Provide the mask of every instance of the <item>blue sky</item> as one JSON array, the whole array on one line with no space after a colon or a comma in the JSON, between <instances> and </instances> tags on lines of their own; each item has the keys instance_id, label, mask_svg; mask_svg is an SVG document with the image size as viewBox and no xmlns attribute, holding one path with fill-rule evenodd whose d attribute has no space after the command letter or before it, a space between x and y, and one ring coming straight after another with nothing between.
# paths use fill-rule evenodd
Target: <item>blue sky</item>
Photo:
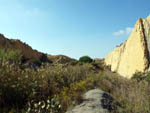
<instances>
[{"instance_id":1,"label":"blue sky","mask_svg":"<svg viewBox=\"0 0 150 113\"><path fill-rule=\"evenodd\" d=\"M141 17L146 18L150 13L150 0L0 0L0 33L4 34L8 38L20 39L20 40L29 44L32 48L42 52L54 55L59 54L63 54L74 58L78 58L84 55L88 55L94 58L104 58L109 52L113 50L115 46L127 40L128 36L137 20Z\"/></svg>"}]
</instances>

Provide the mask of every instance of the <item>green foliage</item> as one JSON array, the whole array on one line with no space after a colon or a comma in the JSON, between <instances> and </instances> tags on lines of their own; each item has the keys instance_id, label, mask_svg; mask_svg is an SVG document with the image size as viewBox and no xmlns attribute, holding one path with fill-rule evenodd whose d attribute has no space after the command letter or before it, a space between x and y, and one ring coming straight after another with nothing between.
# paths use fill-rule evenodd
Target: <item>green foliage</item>
<instances>
[{"instance_id":1,"label":"green foliage","mask_svg":"<svg viewBox=\"0 0 150 113\"><path fill-rule=\"evenodd\" d=\"M143 72L145 73L140 72L136 72L131 79L136 80L139 82L144 81L148 81L146 82L150 83L150 72Z\"/></svg>"},{"instance_id":2,"label":"green foliage","mask_svg":"<svg viewBox=\"0 0 150 113\"><path fill-rule=\"evenodd\" d=\"M7 55L11 57L5 57L7 56L5 51L1 51L1 58L5 58L4 63L1 63L0 64L0 106L0 113L42 113L64 113L72 105L78 104L82 101L82 97L83 93L87 91L96 87L101 89L109 93L117 101L113 102L116 109L111 113L150 113L150 94L149 96L150 88L150 73L137 73L133 76L132 80L129 80L111 73L101 71L97 71L96 67L101 64L93 62L91 63L79 62L83 65L64 65L58 64L53 66L49 65L42 66L36 70L28 68L21 68L15 64L10 64L6 63L10 58L17 59L18 56L14 55L9 55L11 52ZM16 58L11 56L17 56Z\"/></svg>"},{"instance_id":3,"label":"green foliage","mask_svg":"<svg viewBox=\"0 0 150 113\"><path fill-rule=\"evenodd\" d=\"M6 61L10 60L15 61L19 61L21 57L20 51L18 50L5 49L1 49L0 52L0 58L2 61Z\"/></svg>"},{"instance_id":4,"label":"green foliage","mask_svg":"<svg viewBox=\"0 0 150 113\"><path fill-rule=\"evenodd\" d=\"M94 67L99 68L99 64L95 62L90 63L94 66Z\"/></svg>"},{"instance_id":5,"label":"green foliage","mask_svg":"<svg viewBox=\"0 0 150 113\"><path fill-rule=\"evenodd\" d=\"M89 63L93 62L93 59L88 56L83 56L79 58L79 62L84 63Z\"/></svg>"},{"instance_id":6,"label":"green foliage","mask_svg":"<svg viewBox=\"0 0 150 113\"><path fill-rule=\"evenodd\" d=\"M85 80L95 73L92 68L92 65L89 64L72 66L70 65L66 67L61 66L63 65L48 66L42 67L37 70L26 68L23 70L18 67L14 66L17 64L12 64L8 65L7 63L3 63L5 64L0 64L0 79L0 105L5 107L0 108L0 112L3 112L7 110L4 108L9 108L7 109L20 113L24 113L21 111L32 113L41 111L41 113L48 113L49 111L53 111L54 113L59 111L60 113L65 111L68 107L64 107L67 103L71 103L76 100L78 96L77 95L80 94L80 98L84 91L88 90L88 89L93 87L91 83L91 87L86 87L83 85L87 85L91 82L86 82L86 84L83 84ZM70 88L68 87L73 88L71 87L75 87L77 88L79 92L75 90L71 90L74 92L72 92L74 96L71 96L69 101L64 99L61 95L65 88ZM36 106L38 105L36 104L40 102L44 103L40 105ZM65 97L69 96L67 95L69 94L65 93ZM46 103L49 99L50 103ZM42 108L43 104L45 105L44 108L43 106ZM79 84L82 83L81 85Z\"/></svg>"},{"instance_id":7,"label":"green foliage","mask_svg":"<svg viewBox=\"0 0 150 113\"><path fill-rule=\"evenodd\" d=\"M48 97L47 99L38 101L36 100L30 100L27 104L25 109L26 113L51 113L49 112L57 113L61 111L61 105L59 101L57 96L55 96L52 98Z\"/></svg>"},{"instance_id":8,"label":"green foliage","mask_svg":"<svg viewBox=\"0 0 150 113\"><path fill-rule=\"evenodd\" d=\"M77 65L78 63L78 61L73 61L69 64L73 65Z\"/></svg>"}]
</instances>

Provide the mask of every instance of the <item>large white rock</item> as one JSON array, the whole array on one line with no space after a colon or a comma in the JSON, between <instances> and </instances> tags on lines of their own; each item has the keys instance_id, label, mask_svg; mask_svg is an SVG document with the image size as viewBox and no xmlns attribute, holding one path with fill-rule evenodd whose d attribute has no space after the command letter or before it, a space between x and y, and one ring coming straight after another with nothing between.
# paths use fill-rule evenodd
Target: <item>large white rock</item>
<instances>
[{"instance_id":1,"label":"large white rock","mask_svg":"<svg viewBox=\"0 0 150 113\"><path fill-rule=\"evenodd\" d=\"M110 66L112 71L116 72L125 77L130 78L131 78L133 74L137 71L141 72L145 72L149 67L150 46L150 17L145 18L147 19L141 18L136 22L136 23L133 30L130 35L128 39L128 40L118 47L116 47L110 54L109 53L105 59L105 64Z\"/></svg>"}]
</instances>

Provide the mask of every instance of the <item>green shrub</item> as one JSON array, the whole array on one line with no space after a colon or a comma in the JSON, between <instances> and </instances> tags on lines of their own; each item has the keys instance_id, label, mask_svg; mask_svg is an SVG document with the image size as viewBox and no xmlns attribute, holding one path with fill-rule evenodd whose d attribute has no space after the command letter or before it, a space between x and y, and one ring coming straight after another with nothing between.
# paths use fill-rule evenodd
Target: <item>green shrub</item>
<instances>
[{"instance_id":1,"label":"green shrub","mask_svg":"<svg viewBox=\"0 0 150 113\"><path fill-rule=\"evenodd\" d=\"M94 67L99 68L99 64L95 62L90 63L94 66Z\"/></svg>"},{"instance_id":2,"label":"green shrub","mask_svg":"<svg viewBox=\"0 0 150 113\"><path fill-rule=\"evenodd\" d=\"M69 64L73 65L77 65L78 63L78 61L73 61Z\"/></svg>"},{"instance_id":3,"label":"green shrub","mask_svg":"<svg viewBox=\"0 0 150 113\"><path fill-rule=\"evenodd\" d=\"M5 49L1 49L0 52L0 59L3 61L9 61L7 60L15 61L19 61L21 59L21 55L20 51L16 49L17 50Z\"/></svg>"},{"instance_id":4,"label":"green shrub","mask_svg":"<svg viewBox=\"0 0 150 113\"><path fill-rule=\"evenodd\" d=\"M143 81L143 80L148 82L149 84L150 82L150 72L143 72L145 73L140 72L136 72L131 79L136 80L139 82Z\"/></svg>"},{"instance_id":5,"label":"green shrub","mask_svg":"<svg viewBox=\"0 0 150 113\"><path fill-rule=\"evenodd\" d=\"M38 101L36 100L31 100L28 102L27 103L26 108L23 110L26 111L26 113L52 113L50 112L55 113L59 113L61 110L61 105L59 101L57 96L55 96L52 98L48 97L47 99L43 99Z\"/></svg>"},{"instance_id":6,"label":"green shrub","mask_svg":"<svg viewBox=\"0 0 150 113\"><path fill-rule=\"evenodd\" d=\"M0 95L0 112L5 112L7 108L9 112L12 111L16 111L16 113L24 113L21 111L29 111L29 113L36 113L35 111L39 112L40 111L44 113L46 113L50 111L56 112L60 112L61 113L66 111L67 107L63 106L63 100L65 104L66 102L71 103L77 99L80 100L80 95L85 91L93 87L92 84L94 82L86 82L86 84L84 84L85 82L84 81L92 75L93 75L94 78L94 73L91 64L77 65L73 66L69 65L65 67L61 65L49 66L41 67L36 70L28 68L24 68L23 70L18 66L19 67L14 66L17 64L11 64L4 63L4 65L0 64ZM73 96L69 97L69 101L64 100L61 96L60 94L62 93L65 88L69 88L73 87L77 88L79 92L76 93L76 90L72 90ZM43 102L44 105L45 103L44 109L41 104L37 106L38 102ZM89 87L85 87L84 85L87 85L90 84L92 85ZM53 103L47 103L47 99ZM68 96L68 94L65 95ZM57 98L54 97L57 96ZM74 84L73 86L71 85ZM60 108L61 105L62 107Z\"/></svg>"},{"instance_id":7,"label":"green shrub","mask_svg":"<svg viewBox=\"0 0 150 113\"><path fill-rule=\"evenodd\" d=\"M89 63L93 62L93 59L88 56L83 56L79 58L79 62L84 63Z\"/></svg>"}]
</instances>

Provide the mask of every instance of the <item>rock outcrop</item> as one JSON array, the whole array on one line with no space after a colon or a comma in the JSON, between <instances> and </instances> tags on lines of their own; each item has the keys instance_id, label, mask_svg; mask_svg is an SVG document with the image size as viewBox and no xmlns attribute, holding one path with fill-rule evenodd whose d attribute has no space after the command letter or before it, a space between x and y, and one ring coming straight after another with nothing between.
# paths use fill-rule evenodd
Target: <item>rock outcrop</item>
<instances>
[{"instance_id":1,"label":"rock outcrop","mask_svg":"<svg viewBox=\"0 0 150 113\"><path fill-rule=\"evenodd\" d=\"M81 102L81 104L76 106L72 109L65 113L110 113L113 109L112 105L113 99L113 98L103 91L99 89L94 89L92 90L91 90L85 93L83 97L84 100L82 104Z\"/></svg>"},{"instance_id":2,"label":"rock outcrop","mask_svg":"<svg viewBox=\"0 0 150 113\"><path fill-rule=\"evenodd\" d=\"M115 48L111 53L106 56L105 60L105 64L111 68L111 71L116 72L121 75L128 78L131 78L134 73L138 71L139 72L144 72L148 70L149 70L150 60L150 16L148 16L148 17L144 19L145 18L140 18L136 23L133 30L132 31L128 39L128 40L118 47Z\"/></svg>"}]
</instances>

